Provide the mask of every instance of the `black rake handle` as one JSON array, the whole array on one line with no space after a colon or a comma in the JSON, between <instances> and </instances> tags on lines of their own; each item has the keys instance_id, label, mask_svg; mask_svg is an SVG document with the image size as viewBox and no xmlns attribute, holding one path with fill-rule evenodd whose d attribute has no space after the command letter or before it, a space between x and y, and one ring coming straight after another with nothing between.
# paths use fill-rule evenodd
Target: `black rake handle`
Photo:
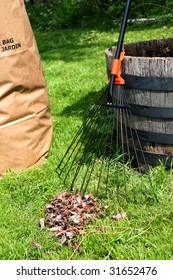
<instances>
[{"instance_id":1,"label":"black rake handle","mask_svg":"<svg viewBox=\"0 0 173 280\"><path fill-rule=\"evenodd\" d=\"M122 46L123 44L124 38L127 22L129 12L130 8L131 0L127 0L126 3L126 5L123 18L120 31L117 47L115 55L115 59L120 59L120 55L122 50Z\"/></svg>"},{"instance_id":2,"label":"black rake handle","mask_svg":"<svg viewBox=\"0 0 173 280\"><path fill-rule=\"evenodd\" d=\"M120 56L122 51L122 47L124 39L125 32L127 23L128 16L130 8L131 0L127 0L126 3L124 14L121 26L118 42L114 59L120 59ZM111 104L113 103L113 92L114 84L116 76L115 74L111 74L110 83L109 93L108 95L107 102Z\"/></svg>"}]
</instances>

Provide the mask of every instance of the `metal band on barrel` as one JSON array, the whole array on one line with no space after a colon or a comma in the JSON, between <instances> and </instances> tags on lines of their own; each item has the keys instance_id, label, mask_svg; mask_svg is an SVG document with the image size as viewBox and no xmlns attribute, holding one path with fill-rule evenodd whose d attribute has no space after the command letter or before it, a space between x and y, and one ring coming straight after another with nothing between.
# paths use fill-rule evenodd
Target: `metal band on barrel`
<instances>
[{"instance_id":1,"label":"metal band on barrel","mask_svg":"<svg viewBox=\"0 0 173 280\"><path fill-rule=\"evenodd\" d=\"M130 103L131 111L133 115L145 117L151 118L162 119L173 119L173 108L167 107L157 107L141 105L133 104Z\"/></svg>"},{"instance_id":2,"label":"metal band on barrel","mask_svg":"<svg viewBox=\"0 0 173 280\"><path fill-rule=\"evenodd\" d=\"M143 90L156 91L164 91L166 92L173 91L173 78L169 77L147 77L132 75L127 75L123 74L122 76L125 80L125 86L126 88Z\"/></svg>"}]
</instances>

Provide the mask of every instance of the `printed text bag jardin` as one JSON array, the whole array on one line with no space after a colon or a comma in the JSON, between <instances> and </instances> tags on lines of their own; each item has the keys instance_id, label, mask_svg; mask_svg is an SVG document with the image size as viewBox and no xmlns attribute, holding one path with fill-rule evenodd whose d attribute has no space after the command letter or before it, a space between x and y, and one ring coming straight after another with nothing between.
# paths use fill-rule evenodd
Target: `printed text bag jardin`
<instances>
[{"instance_id":1,"label":"printed text bag jardin","mask_svg":"<svg viewBox=\"0 0 173 280\"><path fill-rule=\"evenodd\" d=\"M22 169L34 165L35 163L42 162L48 153L50 147L52 136L52 122L48 99L42 67L36 43L28 18L25 8L24 0L6 0L0 2L0 173L1 175L10 169Z\"/></svg>"}]
</instances>

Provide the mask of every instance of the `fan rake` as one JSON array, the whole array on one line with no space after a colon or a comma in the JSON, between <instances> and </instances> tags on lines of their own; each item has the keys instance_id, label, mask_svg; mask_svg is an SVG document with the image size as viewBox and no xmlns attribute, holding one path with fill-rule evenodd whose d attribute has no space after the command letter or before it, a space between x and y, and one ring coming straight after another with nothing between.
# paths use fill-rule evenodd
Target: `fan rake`
<instances>
[{"instance_id":1,"label":"fan rake","mask_svg":"<svg viewBox=\"0 0 173 280\"><path fill-rule=\"evenodd\" d=\"M125 82L121 75L121 65L124 55L122 51L122 47L130 4L131 1L127 0L116 51L112 66L109 84L108 88L104 91L100 98L91 109L88 116L85 120L75 136L58 166L57 171L60 177L63 178L64 182L71 190L75 190L84 193L87 191L95 193L98 197L104 197L108 195L111 197L117 196L118 200L126 198L128 200L132 199L136 201L142 198L156 198L151 177L151 173L143 152L137 131L132 125L132 115L130 106L127 99L124 87Z\"/></svg>"}]
</instances>

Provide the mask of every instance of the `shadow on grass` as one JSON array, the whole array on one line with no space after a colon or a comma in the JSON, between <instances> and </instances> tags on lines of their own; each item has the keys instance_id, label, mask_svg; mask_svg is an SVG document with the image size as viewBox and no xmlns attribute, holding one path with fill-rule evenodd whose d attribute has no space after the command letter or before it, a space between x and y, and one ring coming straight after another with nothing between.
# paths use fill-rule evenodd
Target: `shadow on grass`
<instances>
[{"instance_id":1,"label":"shadow on grass","mask_svg":"<svg viewBox=\"0 0 173 280\"><path fill-rule=\"evenodd\" d=\"M85 96L76 102L71 105L66 106L62 111L61 110L60 116L65 116L63 115L70 116L74 115L77 116L82 116L84 120L87 117L89 112L92 108L95 103L100 97L105 90L107 86L106 86L100 90L95 92L91 92L86 96Z\"/></svg>"}]
</instances>

